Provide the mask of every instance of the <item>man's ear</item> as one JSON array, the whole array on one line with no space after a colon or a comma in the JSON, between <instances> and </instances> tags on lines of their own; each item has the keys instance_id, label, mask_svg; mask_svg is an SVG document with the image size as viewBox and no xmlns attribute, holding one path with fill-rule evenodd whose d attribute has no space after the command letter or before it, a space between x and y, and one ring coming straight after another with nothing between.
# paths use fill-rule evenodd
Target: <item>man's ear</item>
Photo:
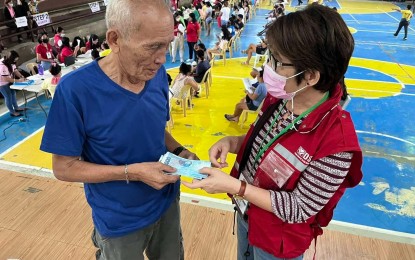
<instances>
[{"instance_id":1,"label":"man's ear","mask_svg":"<svg viewBox=\"0 0 415 260\"><path fill-rule=\"evenodd\" d=\"M316 70L311 70L313 71L306 71L305 74L305 78L307 85L312 86L316 85L319 81L320 77L320 72Z\"/></svg>"},{"instance_id":2,"label":"man's ear","mask_svg":"<svg viewBox=\"0 0 415 260\"><path fill-rule=\"evenodd\" d=\"M120 48L120 33L118 30L110 29L109 29L106 34L106 38L107 42L110 47L110 48L114 53L118 53Z\"/></svg>"}]
</instances>

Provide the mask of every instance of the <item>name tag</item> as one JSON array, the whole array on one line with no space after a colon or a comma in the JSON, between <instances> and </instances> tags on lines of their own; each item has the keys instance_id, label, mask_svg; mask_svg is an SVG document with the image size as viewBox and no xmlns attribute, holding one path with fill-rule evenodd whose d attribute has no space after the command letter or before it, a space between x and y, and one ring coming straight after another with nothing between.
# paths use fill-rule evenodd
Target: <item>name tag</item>
<instances>
[{"instance_id":1,"label":"name tag","mask_svg":"<svg viewBox=\"0 0 415 260\"><path fill-rule=\"evenodd\" d=\"M46 52L46 55L48 59L52 59L52 56L50 52Z\"/></svg>"}]
</instances>

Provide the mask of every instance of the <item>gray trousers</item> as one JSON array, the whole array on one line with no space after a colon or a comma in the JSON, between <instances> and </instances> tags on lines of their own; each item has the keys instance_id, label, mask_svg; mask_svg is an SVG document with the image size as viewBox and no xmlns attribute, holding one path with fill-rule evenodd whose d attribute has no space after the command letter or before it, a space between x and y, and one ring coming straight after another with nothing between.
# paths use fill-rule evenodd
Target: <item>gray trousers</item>
<instances>
[{"instance_id":1,"label":"gray trousers","mask_svg":"<svg viewBox=\"0 0 415 260\"><path fill-rule=\"evenodd\" d=\"M92 240L94 244L98 249L95 256L97 260L144 260L144 250L149 260L184 260L184 255L183 242L180 221L180 213L179 196L171 205L170 207L161 218L151 225L130 234L120 237L110 238L102 237L95 228L92 234Z\"/></svg>"}]
</instances>

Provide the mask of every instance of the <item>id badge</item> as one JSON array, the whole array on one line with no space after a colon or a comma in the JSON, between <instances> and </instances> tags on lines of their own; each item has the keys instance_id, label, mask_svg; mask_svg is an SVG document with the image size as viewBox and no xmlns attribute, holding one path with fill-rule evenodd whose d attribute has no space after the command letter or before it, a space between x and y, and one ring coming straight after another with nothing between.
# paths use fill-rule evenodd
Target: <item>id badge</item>
<instances>
[{"instance_id":1,"label":"id badge","mask_svg":"<svg viewBox=\"0 0 415 260\"><path fill-rule=\"evenodd\" d=\"M271 150L261 163L259 166L266 175L280 188L285 184L295 171L292 166L288 164L285 160L278 155L272 150ZM259 184L258 181L260 181L257 177L254 182L254 185Z\"/></svg>"},{"instance_id":2,"label":"id badge","mask_svg":"<svg viewBox=\"0 0 415 260\"><path fill-rule=\"evenodd\" d=\"M237 210L242 216L245 215L248 208L248 201L241 198L242 197L233 196L233 198L232 199L235 205ZM239 180L244 181L246 181L245 176L244 178L243 174L240 174Z\"/></svg>"},{"instance_id":3,"label":"id badge","mask_svg":"<svg viewBox=\"0 0 415 260\"><path fill-rule=\"evenodd\" d=\"M46 52L46 55L48 59L52 59L52 56L50 52Z\"/></svg>"}]
</instances>

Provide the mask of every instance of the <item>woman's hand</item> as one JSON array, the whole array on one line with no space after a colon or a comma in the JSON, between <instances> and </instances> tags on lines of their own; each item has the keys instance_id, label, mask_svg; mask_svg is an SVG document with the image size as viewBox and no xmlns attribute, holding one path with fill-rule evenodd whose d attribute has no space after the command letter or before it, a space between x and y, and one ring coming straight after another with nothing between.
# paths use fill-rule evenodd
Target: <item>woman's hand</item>
<instances>
[{"instance_id":1,"label":"woman's hand","mask_svg":"<svg viewBox=\"0 0 415 260\"><path fill-rule=\"evenodd\" d=\"M208 175L208 177L202 180L193 180L192 183L182 181L183 185L191 189L195 189L200 188L211 194L222 193L229 193L234 195L238 193L241 185L241 181L225 173L218 169L212 168L201 168L200 173Z\"/></svg>"},{"instance_id":2,"label":"woman's hand","mask_svg":"<svg viewBox=\"0 0 415 260\"><path fill-rule=\"evenodd\" d=\"M225 137L220 140L213 145L209 150L209 157L210 161L214 167L221 168L227 167L229 165L226 161L227 155L229 152L231 148L232 144L232 137Z\"/></svg>"}]
</instances>

